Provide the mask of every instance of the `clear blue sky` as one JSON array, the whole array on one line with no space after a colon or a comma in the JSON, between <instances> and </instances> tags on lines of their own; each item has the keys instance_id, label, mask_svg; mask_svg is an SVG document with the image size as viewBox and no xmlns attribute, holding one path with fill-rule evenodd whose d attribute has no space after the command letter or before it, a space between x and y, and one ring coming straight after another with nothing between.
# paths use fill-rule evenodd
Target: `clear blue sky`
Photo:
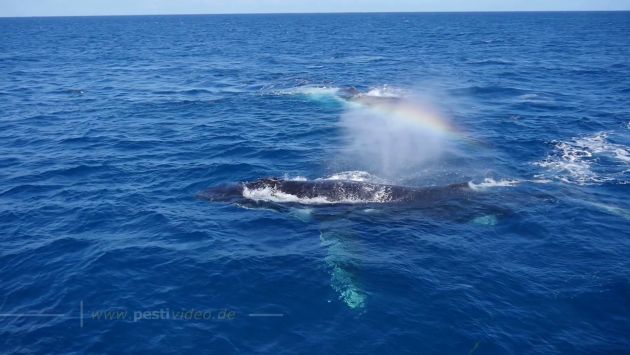
<instances>
[{"instance_id":1,"label":"clear blue sky","mask_svg":"<svg viewBox=\"0 0 630 355\"><path fill-rule=\"evenodd\" d=\"M72 15L109 15L138 14L252 13L305 12L353 12L434 11L521 11L588 10L630 10L630 0L451 0L0 0L0 16L49 16Z\"/></svg>"}]
</instances>

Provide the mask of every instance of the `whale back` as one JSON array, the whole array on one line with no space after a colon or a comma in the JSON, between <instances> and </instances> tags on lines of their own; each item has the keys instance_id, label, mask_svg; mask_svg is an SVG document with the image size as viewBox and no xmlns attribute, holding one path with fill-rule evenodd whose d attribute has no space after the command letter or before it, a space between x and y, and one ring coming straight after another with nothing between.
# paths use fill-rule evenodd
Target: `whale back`
<instances>
[{"instance_id":1,"label":"whale back","mask_svg":"<svg viewBox=\"0 0 630 355\"><path fill-rule=\"evenodd\" d=\"M244 184L244 189L257 191L266 190L273 194L281 194L294 197L291 202L311 202L315 200L327 203L396 203L429 202L444 198L450 198L466 194L471 190L468 183L457 184L442 186L421 188L353 181L339 180L321 180L303 181L285 180L274 178L267 178Z\"/></svg>"}]
</instances>

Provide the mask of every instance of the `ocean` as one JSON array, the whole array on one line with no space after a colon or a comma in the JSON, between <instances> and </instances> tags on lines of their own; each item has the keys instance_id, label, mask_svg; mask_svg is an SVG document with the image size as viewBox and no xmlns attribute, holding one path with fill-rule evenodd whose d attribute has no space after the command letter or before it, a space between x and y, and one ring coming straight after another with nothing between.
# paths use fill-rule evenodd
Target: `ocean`
<instances>
[{"instance_id":1,"label":"ocean","mask_svg":"<svg viewBox=\"0 0 630 355\"><path fill-rule=\"evenodd\" d=\"M572 13L416 13L0 18L0 352L5 353L248 353L405 354L622 354L630 350L630 12L580 12ZM348 181L364 187L436 188L459 183L468 193L405 204L392 203L382 194L367 199L346 193L341 200L291 194L273 188L245 189L236 201L208 200L203 193L219 186L237 186L270 177L297 185Z\"/></svg>"}]
</instances>

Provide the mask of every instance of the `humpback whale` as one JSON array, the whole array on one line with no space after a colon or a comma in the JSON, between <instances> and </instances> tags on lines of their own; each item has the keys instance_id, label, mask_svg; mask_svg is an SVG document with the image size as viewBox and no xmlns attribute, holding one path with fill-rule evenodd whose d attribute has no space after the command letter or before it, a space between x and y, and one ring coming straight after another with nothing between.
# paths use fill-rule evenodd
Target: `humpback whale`
<instances>
[{"instance_id":1,"label":"humpback whale","mask_svg":"<svg viewBox=\"0 0 630 355\"><path fill-rule=\"evenodd\" d=\"M433 203L440 200L458 197L465 197L473 191L468 183L461 183L443 186L427 187L412 187L346 180L311 180L307 181L287 180L276 178L264 178L256 181L213 187L201 193L199 197L212 201L224 201L224 202L244 200L298 203L310 204L399 203Z\"/></svg>"},{"instance_id":2,"label":"humpback whale","mask_svg":"<svg viewBox=\"0 0 630 355\"><path fill-rule=\"evenodd\" d=\"M361 267L361 239L359 233L348 227L346 220L366 213L375 204L391 206L388 210L400 217L403 211L414 213L419 210L426 214L482 225L493 225L497 223L497 215L504 215L504 211L492 207L481 207L477 198L469 198L475 191L475 186L467 182L442 186L422 187L413 187L349 180L290 180L275 178L264 178L255 181L216 186L200 193L199 197L212 201L231 202L246 208L260 208L276 212L284 212L306 223L314 217L319 226L321 245L326 254L324 260L330 273L330 285L341 302L354 311L364 312L368 303L368 292L363 290L360 274L354 272ZM303 205L331 206L328 208L321 207L314 209Z\"/></svg>"}]
</instances>

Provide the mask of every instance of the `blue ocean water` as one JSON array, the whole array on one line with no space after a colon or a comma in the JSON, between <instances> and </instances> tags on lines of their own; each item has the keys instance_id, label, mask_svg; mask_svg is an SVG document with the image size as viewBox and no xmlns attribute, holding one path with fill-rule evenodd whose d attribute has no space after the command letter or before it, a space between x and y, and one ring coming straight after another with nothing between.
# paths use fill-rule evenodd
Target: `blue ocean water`
<instances>
[{"instance_id":1,"label":"blue ocean water","mask_svg":"<svg viewBox=\"0 0 630 355\"><path fill-rule=\"evenodd\" d=\"M247 353L392 353L479 354L630 353L630 12L611 13L511 13L168 16L0 19L0 350L4 353L160 352ZM271 176L294 180L349 179L412 186L435 186L468 181L476 193L469 199L414 208L375 203L325 204L302 200L274 201L284 208L205 201L196 196L210 187ZM341 93L354 86L362 98L403 100L413 106L398 118L347 102Z\"/></svg>"}]
</instances>

